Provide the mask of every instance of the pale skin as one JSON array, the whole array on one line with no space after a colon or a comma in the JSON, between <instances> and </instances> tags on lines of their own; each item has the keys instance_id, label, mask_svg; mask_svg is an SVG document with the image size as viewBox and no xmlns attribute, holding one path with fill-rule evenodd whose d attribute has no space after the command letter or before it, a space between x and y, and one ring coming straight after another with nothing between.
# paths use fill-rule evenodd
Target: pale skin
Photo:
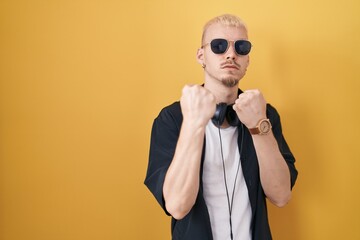
<instances>
[{"instance_id":1,"label":"pale skin","mask_svg":"<svg viewBox=\"0 0 360 240\"><path fill-rule=\"evenodd\" d=\"M223 102L230 104L235 103L233 107L242 123L248 128L254 128L260 120L266 118L266 102L260 90L248 90L238 96L238 81L245 75L249 60L249 55L241 56L237 55L232 44L224 54L214 54L208 45L198 50L197 55L198 62L204 66L204 87L197 85L187 85L183 88L180 103L183 116L183 121L174 156L165 178L163 192L167 211L176 219L183 219L194 205L199 189L201 156L204 140L205 128L215 111L216 103ZM279 208L285 206L291 197L290 174L288 167L278 147L274 136L271 131L268 135L252 135L253 140L259 164L261 184L268 199ZM223 38L229 40L248 39L247 32L245 26L235 27L230 27L217 23L209 26L204 37L203 44L207 43L216 38ZM221 127L225 128L229 126L226 120ZM227 81L234 84L223 84Z\"/></svg>"}]
</instances>

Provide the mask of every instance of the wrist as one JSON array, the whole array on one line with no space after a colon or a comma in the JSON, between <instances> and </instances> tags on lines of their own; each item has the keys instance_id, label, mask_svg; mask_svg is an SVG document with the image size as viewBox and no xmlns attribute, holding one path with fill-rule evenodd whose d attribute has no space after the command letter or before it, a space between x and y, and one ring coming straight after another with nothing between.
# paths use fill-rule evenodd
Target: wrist
<instances>
[{"instance_id":1,"label":"wrist","mask_svg":"<svg viewBox=\"0 0 360 240\"><path fill-rule=\"evenodd\" d=\"M272 126L270 120L266 118L263 118L259 120L255 128L249 128L249 133L250 131L251 135L266 135L270 133L272 128Z\"/></svg>"},{"instance_id":2,"label":"wrist","mask_svg":"<svg viewBox=\"0 0 360 240\"><path fill-rule=\"evenodd\" d=\"M190 119L183 119L182 125L181 127L182 129L186 129L188 131L196 132L200 131L204 131L206 126L206 124L202 121L198 119L194 120Z\"/></svg>"}]
</instances>

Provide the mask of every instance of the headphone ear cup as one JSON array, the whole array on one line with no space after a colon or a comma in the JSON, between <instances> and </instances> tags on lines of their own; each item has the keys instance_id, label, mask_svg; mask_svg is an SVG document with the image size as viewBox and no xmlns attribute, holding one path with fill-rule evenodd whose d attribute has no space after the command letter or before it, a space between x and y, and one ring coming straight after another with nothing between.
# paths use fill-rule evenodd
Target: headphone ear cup
<instances>
[{"instance_id":1,"label":"headphone ear cup","mask_svg":"<svg viewBox=\"0 0 360 240\"><path fill-rule=\"evenodd\" d=\"M232 105L228 105L227 107L226 114L226 118L230 126L235 126L233 127L240 126L240 122L241 123Z\"/></svg>"},{"instance_id":2,"label":"headphone ear cup","mask_svg":"<svg viewBox=\"0 0 360 240\"><path fill-rule=\"evenodd\" d=\"M225 103L220 103L216 105L216 109L214 115L212 119L213 124L218 127L220 127L224 121L226 117L227 113L227 104Z\"/></svg>"}]
</instances>

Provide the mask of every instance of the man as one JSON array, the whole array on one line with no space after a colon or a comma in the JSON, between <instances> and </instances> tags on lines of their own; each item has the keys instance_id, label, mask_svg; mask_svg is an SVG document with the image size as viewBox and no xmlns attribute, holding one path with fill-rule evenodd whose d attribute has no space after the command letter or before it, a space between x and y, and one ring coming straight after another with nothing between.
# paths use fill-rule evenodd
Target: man
<instances>
[{"instance_id":1,"label":"man","mask_svg":"<svg viewBox=\"0 0 360 240\"><path fill-rule=\"evenodd\" d=\"M149 163L145 183L167 214L172 216L172 239L206 240L245 239L263 240L272 238L267 217L266 198L279 207L285 206L291 197L291 190L297 178L297 171L294 165L295 160L282 134L280 119L275 109L267 103L259 90L240 91L238 84L245 74L249 63L249 53L251 48L245 24L237 17L232 15L222 15L211 20L205 25L202 38L202 46L197 53L197 59L204 70L204 85L188 85L183 88L180 101L164 108L154 122L152 130Z\"/></svg>"}]
</instances>

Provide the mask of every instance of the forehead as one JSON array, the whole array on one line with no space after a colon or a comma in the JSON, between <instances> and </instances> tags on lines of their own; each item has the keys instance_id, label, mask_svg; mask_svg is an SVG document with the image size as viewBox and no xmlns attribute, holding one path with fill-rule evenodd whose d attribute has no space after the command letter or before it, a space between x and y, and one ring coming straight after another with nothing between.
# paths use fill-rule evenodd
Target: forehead
<instances>
[{"instance_id":1,"label":"forehead","mask_svg":"<svg viewBox=\"0 0 360 240\"><path fill-rule=\"evenodd\" d=\"M244 26L235 27L233 26L227 26L220 23L217 23L210 25L206 31L204 37L204 42L208 42L216 38L224 38L228 40L248 39L247 30Z\"/></svg>"}]
</instances>

